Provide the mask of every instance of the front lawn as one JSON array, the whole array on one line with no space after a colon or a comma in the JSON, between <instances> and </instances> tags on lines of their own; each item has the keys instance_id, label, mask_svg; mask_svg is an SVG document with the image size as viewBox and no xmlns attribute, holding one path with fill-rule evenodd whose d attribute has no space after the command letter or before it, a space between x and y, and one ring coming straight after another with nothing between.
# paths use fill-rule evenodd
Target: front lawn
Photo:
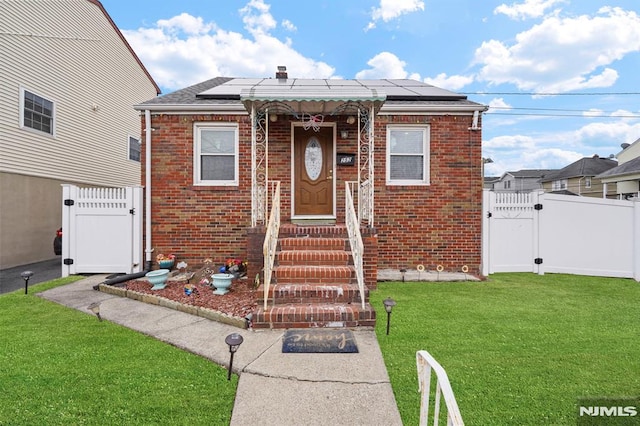
<instances>
[{"instance_id":1,"label":"front lawn","mask_svg":"<svg viewBox=\"0 0 640 426\"><path fill-rule=\"evenodd\" d=\"M448 373L465 425L505 425L576 424L578 397L638 397L640 393L640 317L638 310L640 283L630 280L550 274L542 276L531 274L494 274L485 282L431 283L380 283L377 291L372 292L371 302L379 313L376 330L403 421L407 426L419 423L419 399L415 359L416 351L425 350L432 354ZM381 301L389 296L398 302L392 313L390 335L386 336L386 316Z\"/></svg>"},{"instance_id":2,"label":"front lawn","mask_svg":"<svg viewBox=\"0 0 640 426\"><path fill-rule=\"evenodd\" d=\"M130 425L143 424L220 425L229 423L237 384L237 375L228 383L225 369L205 359L183 351L149 337L107 321L100 322L93 316L36 297L33 293L71 281L73 277L30 287L28 296L19 291L0 296L0 420L0 424L39 425L67 425L72 424L95 425L115 424Z\"/></svg>"}]
</instances>

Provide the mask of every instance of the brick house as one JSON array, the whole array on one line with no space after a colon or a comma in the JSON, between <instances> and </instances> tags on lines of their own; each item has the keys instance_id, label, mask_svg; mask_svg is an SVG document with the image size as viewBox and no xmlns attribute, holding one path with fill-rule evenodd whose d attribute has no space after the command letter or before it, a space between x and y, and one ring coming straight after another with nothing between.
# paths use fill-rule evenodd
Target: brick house
<instances>
[{"instance_id":1,"label":"brick house","mask_svg":"<svg viewBox=\"0 0 640 426\"><path fill-rule=\"evenodd\" d=\"M150 208L150 221L146 239L148 262L152 252L171 252L191 264L200 264L208 257L219 263L231 256L249 260L248 277L259 276L265 293L254 319L256 325L276 327L371 325L376 315L367 302L367 290L375 288L378 270L415 269L419 264L434 271L439 264L446 271L459 271L465 265L471 274L479 275L481 260L482 175L480 114L486 107L454 93L412 80L334 80L289 78L282 68L274 79L215 78L135 106L143 115L143 176ZM330 316L302 312L286 318L279 314L284 306L301 311L295 306L331 299ZM345 318L345 307L359 310ZM318 287L333 293L321 296ZM269 225L271 214L278 215ZM358 250L360 237L364 248Z\"/></svg>"}]
</instances>

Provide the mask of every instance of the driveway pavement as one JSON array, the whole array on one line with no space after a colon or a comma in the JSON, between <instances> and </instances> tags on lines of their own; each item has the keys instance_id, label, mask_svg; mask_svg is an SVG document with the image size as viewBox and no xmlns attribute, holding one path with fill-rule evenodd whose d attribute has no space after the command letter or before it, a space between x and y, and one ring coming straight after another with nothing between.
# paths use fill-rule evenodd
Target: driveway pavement
<instances>
[{"instance_id":1,"label":"driveway pavement","mask_svg":"<svg viewBox=\"0 0 640 426\"><path fill-rule=\"evenodd\" d=\"M20 273L29 270L35 273L29 280L29 285L49 281L61 277L62 268L60 256L50 260L4 269L0 269L0 294L2 294L19 289L24 289L25 283Z\"/></svg>"}]
</instances>

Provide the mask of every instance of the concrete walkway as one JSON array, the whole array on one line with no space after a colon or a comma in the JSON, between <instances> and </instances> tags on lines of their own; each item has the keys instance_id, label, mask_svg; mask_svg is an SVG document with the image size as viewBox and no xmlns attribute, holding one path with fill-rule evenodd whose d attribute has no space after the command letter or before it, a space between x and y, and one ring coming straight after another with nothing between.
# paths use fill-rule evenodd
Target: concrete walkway
<instances>
[{"instance_id":1,"label":"concrete walkway","mask_svg":"<svg viewBox=\"0 0 640 426\"><path fill-rule=\"evenodd\" d=\"M282 339L284 331L265 330L261 331L244 330L174 310L96 291L93 286L104 281L105 275L95 275L74 283L42 292L38 296L93 315L87 308L91 303L99 302L101 318L140 332L185 350L209 359L219 365L228 366L229 350L223 339L230 333L240 333L245 340L234 357L233 371L240 376L230 425L375 425L402 425L401 420L375 333L371 330L354 330L359 353L331 354L316 354L282 353Z\"/></svg>"}]
</instances>

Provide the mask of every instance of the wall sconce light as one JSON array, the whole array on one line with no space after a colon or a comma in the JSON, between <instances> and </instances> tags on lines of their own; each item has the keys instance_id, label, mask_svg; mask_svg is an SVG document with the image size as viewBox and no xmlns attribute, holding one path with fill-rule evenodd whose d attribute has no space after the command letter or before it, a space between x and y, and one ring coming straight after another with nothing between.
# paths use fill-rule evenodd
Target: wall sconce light
<instances>
[{"instance_id":1,"label":"wall sconce light","mask_svg":"<svg viewBox=\"0 0 640 426\"><path fill-rule=\"evenodd\" d=\"M95 314L99 321L103 321L102 320L100 313L100 303L98 302L94 302L88 306L88 308L91 312Z\"/></svg>"},{"instance_id":2,"label":"wall sconce light","mask_svg":"<svg viewBox=\"0 0 640 426\"><path fill-rule=\"evenodd\" d=\"M389 335L391 313L393 308L396 304L395 300L394 300L389 297L387 297L383 302L383 304L387 313L387 322L386 335Z\"/></svg>"},{"instance_id":3,"label":"wall sconce light","mask_svg":"<svg viewBox=\"0 0 640 426\"><path fill-rule=\"evenodd\" d=\"M348 131L346 130L342 130L340 133L342 139L347 139L348 137Z\"/></svg>"},{"instance_id":4,"label":"wall sconce light","mask_svg":"<svg viewBox=\"0 0 640 426\"><path fill-rule=\"evenodd\" d=\"M346 122L351 125L355 123L355 119L356 120L354 116L348 116Z\"/></svg>"},{"instance_id":5,"label":"wall sconce light","mask_svg":"<svg viewBox=\"0 0 640 426\"><path fill-rule=\"evenodd\" d=\"M270 114L269 117L270 122L276 122L278 120L278 116L275 114Z\"/></svg>"},{"instance_id":6,"label":"wall sconce light","mask_svg":"<svg viewBox=\"0 0 640 426\"><path fill-rule=\"evenodd\" d=\"M236 333L232 333L225 338L225 343L229 346L230 356L230 361L228 371L228 380L232 379L231 378L232 367L234 354L238 349L243 342L243 338L240 334Z\"/></svg>"},{"instance_id":7,"label":"wall sconce light","mask_svg":"<svg viewBox=\"0 0 640 426\"><path fill-rule=\"evenodd\" d=\"M28 284L30 277L34 275L34 272L32 271L29 270L21 272L21 276L25 282L25 296L28 292Z\"/></svg>"}]
</instances>

